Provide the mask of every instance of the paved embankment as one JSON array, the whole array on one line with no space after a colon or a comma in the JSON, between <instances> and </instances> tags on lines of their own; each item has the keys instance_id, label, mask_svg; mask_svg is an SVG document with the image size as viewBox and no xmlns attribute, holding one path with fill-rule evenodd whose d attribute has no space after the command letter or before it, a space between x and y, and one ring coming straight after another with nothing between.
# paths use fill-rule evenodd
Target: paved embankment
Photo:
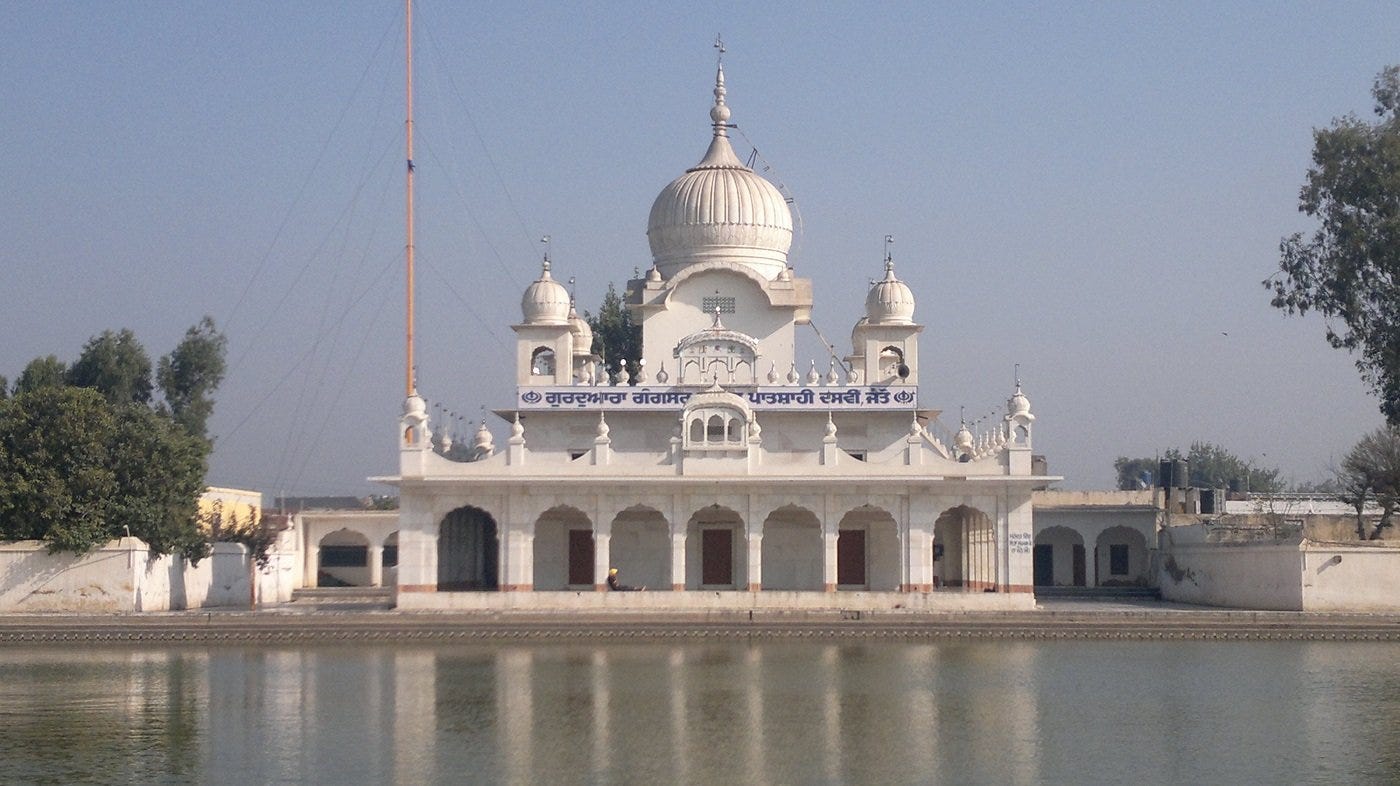
<instances>
[{"instance_id":1,"label":"paved embankment","mask_svg":"<svg viewBox=\"0 0 1400 786\"><path fill-rule=\"evenodd\" d=\"M854 612L654 614L548 615L519 613L461 614L334 610L321 607L308 610L226 611L115 615L0 615L0 645L86 643L197 643L448 642L531 640L664 640L706 638L840 639L851 638L946 640L952 639L1315 640L1400 641L1400 615L1227 611L1122 604L1094 609L1092 604L1048 604L1035 612L928 614Z\"/></svg>"}]
</instances>

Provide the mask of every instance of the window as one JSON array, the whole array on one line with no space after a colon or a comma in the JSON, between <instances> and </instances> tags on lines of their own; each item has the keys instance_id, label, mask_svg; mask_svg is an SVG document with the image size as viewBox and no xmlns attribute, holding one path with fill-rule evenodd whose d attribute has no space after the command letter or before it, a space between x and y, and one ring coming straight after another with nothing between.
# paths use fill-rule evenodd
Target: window
<instances>
[{"instance_id":1,"label":"window","mask_svg":"<svg viewBox=\"0 0 1400 786\"><path fill-rule=\"evenodd\" d=\"M702 308L706 314L714 314L717 310L723 314L731 314L735 313L736 307L736 302L735 297L729 296L707 296L702 299Z\"/></svg>"},{"instance_id":2,"label":"window","mask_svg":"<svg viewBox=\"0 0 1400 786\"><path fill-rule=\"evenodd\" d=\"M368 563L368 546L345 546L322 546L320 550L320 567L366 567Z\"/></svg>"},{"instance_id":3,"label":"window","mask_svg":"<svg viewBox=\"0 0 1400 786\"><path fill-rule=\"evenodd\" d=\"M541 346L535 349L532 354L531 367L531 372L534 375L545 376L553 376L555 372L555 356L553 350L548 347Z\"/></svg>"},{"instance_id":4,"label":"window","mask_svg":"<svg viewBox=\"0 0 1400 786\"><path fill-rule=\"evenodd\" d=\"M1110 546L1110 574L1114 576L1125 576L1129 575L1129 546L1125 544L1114 544Z\"/></svg>"},{"instance_id":5,"label":"window","mask_svg":"<svg viewBox=\"0 0 1400 786\"><path fill-rule=\"evenodd\" d=\"M383 547L382 558L382 564L384 568L390 568L398 566L398 545L387 545Z\"/></svg>"}]
</instances>

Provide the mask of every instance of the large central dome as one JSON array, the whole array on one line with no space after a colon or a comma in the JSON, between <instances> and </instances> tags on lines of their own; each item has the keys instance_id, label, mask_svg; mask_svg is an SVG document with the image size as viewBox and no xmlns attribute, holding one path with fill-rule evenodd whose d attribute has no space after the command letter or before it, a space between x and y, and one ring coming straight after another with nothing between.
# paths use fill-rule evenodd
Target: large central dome
<instances>
[{"instance_id":1,"label":"large central dome","mask_svg":"<svg viewBox=\"0 0 1400 786\"><path fill-rule=\"evenodd\" d=\"M712 141L702 161L662 189L651 208L647 232L654 263L661 274L668 278L688 265L712 261L728 261L748 265L770 280L787 268L787 255L792 239L792 217L785 198L775 186L739 161L731 146L728 135L730 111L724 102L725 90L722 66L717 73L714 105L710 112L714 131Z\"/></svg>"}]
</instances>

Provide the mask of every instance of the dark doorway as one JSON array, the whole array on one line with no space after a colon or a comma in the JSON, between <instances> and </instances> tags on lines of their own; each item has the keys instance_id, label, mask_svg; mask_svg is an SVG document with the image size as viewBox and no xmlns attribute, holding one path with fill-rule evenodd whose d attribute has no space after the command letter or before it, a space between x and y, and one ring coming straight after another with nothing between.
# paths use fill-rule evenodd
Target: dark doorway
<instances>
[{"instance_id":1,"label":"dark doorway","mask_svg":"<svg viewBox=\"0 0 1400 786\"><path fill-rule=\"evenodd\" d=\"M591 585L595 584L594 569L594 542L591 530L574 529L568 531L568 585Z\"/></svg>"},{"instance_id":2,"label":"dark doorway","mask_svg":"<svg viewBox=\"0 0 1400 786\"><path fill-rule=\"evenodd\" d=\"M1054 586L1053 544L1035 544L1033 551L1033 582L1035 586Z\"/></svg>"},{"instance_id":3,"label":"dark doorway","mask_svg":"<svg viewBox=\"0 0 1400 786\"><path fill-rule=\"evenodd\" d=\"M863 587L867 585L866 570L866 532L862 529L844 529L838 531L837 548L837 585L842 586L856 586Z\"/></svg>"},{"instance_id":4,"label":"dark doorway","mask_svg":"<svg viewBox=\"0 0 1400 786\"><path fill-rule=\"evenodd\" d=\"M455 509L445 517L440 526L438 541L438 591L498 590L499 549L497 524L486 511L471 507Z\"/></svg>"},{"instance_id":5,"label":"dark doorway","mask_svg":"<svg viewBox=\"0 0 1400 786\"><path fill-rule=\"evenodd\" d=\"M702 534L702 580L702 585L713 586L733 586L733 531L729 529L703 529Z\"/></svg>"},{"instance_id":6,"label":"dark doorway","mask_svg":"<svg viewBox=\"0 0 1400 786\"><path fill-rule=\"evenodd\" d=\"M1086 586L1086 570L1085 547L1081 544L1074 544L1072 553L1073 565L1073 585L1077 587L1082 587Z\"/></svg>"}]
</instances>

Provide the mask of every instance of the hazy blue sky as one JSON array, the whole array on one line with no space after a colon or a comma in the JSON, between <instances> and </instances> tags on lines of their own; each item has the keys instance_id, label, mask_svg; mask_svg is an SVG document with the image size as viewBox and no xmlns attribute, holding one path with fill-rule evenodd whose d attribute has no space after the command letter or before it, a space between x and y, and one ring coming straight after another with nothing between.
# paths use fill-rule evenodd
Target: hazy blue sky
<instances>
[{"instance_id":1,"label":"hazy blue sky","mask_svg":"<svg viewBox=\"0 0 1400 786\"><path fill-rule=\"evenodd\" d=\"M539 235L552 234L557 276L575 276L582 306L649 265L646 216L656 193L705 151L716 32L723 32L732 117L795 199L802 223L791 261L816 287L815 323L845 351L870 279L881 274L882 236L894 234L897 269L920 299L923 405L974 418L1005 406L1017 362L1037 417L1036 447L1070 488L1110 486L1113 459L1208 439L1297 480L1314 479L1380 417L1346 354L1327 348L1319 319L1284 318L1258 283L1275 270L1279 237L1313 227L1295 208L1316 128L1347 112L1370 115L1373 75L1400 58L1400 3L843 4L463 3L423 0L416 6L420 386L425 396L469 417L512 402L513 334L521 290L538 273ZM371 492L366 476L395 472L394 434L402 396L402 5L394 2L7 2L0 3L0 372L13 380L29 359L49 352L71 361L87 338L106 328L131 327L157 357L206 312L228 332L231 368L210 427L217 436L210 482L294 494Z\"/></svg>"}]
</instances>

